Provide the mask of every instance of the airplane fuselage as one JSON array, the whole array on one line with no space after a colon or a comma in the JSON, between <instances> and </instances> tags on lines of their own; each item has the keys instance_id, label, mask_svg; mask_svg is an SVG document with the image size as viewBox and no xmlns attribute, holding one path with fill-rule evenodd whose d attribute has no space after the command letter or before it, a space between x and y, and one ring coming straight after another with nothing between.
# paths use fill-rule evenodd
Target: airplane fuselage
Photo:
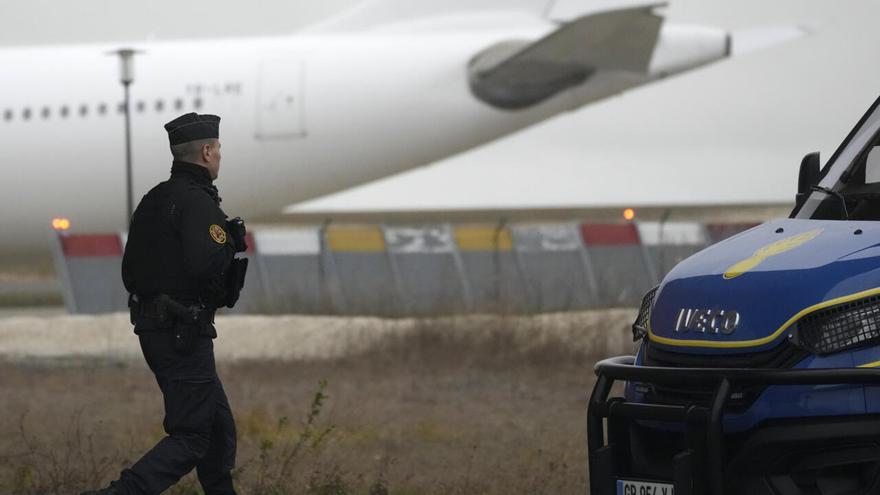
<instances>
[{"instance_id":1,"label":"airplane fuselage","mask_svg":"<svg viewBox=\"0 0 880 495\"><path fill-rule=\"evenodd\" d=\"M117 56L109 53L124 46L142 51L135 58L135 81L131 87L134 202L168 175L171 159L163 124L188 111L221 115L222 163L218 183L226 212L248 218L276 212L288 205L424 165L487 142L554 115L606 97L671 72L652 65L652 74L598 73L585 83L522 110L496 109L472 96L468 83L468 62L482 49L508 39L536 39L558 27L544 19L516 29L474 29L452 32L346 34L306 33L286 37L0 49L0 155L0 207L5 246L44 244L53 217L70 218L74 232L126 230L124 117ZM683 66L670 66L675 72L724 57L716 46ZM658 41L658 51L679 37L664 31Z\"/></svg>"},{"instance_id":2,"label":"airplane fuselage","mask_svg":"<svg viewBox=\"0 0 880 495\"><path fill-rule=\"evenodd\" d=\"M136 79L131 88L131 106L135 199L168 174L171 160L163 124L185 111L220 114L223 155L219 185L227 212L251 216L276 211L286 205L422 165L503 135L560 111L566 102L558 98L530 110L513 113L495 110L470 97L465 74L467 61L477 48L492 41L491 34L452 40L449 36L395 37L314 36L214 42L166 43L0 50L0 88L0 161L5 175L0 184L0 211L4 211L3 229L19 238L44 237L52 217L69 217L77 231L126 229L124 121L117 58L106 53L125 45L144 51L135 59Z\"/></svg>"}]
</instances>

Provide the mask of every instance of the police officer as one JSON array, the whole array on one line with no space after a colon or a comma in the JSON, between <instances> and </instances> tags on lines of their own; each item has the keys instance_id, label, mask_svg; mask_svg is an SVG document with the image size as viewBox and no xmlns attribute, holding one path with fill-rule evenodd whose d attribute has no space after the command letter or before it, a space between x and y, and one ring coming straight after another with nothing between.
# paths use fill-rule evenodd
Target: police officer
<instances>
[{"instance_id":1,"label":"police officer","mask_svg":"<svg viewBox=\"0 0 880 495\"><path fill-rule=\"evenodd\" d=\"M133 215L122 265L122 278L130 296L131 318L147 364L155 376L164 398L165 414L163 425L167 435L108 487L91 493L104 495L159 494L195 468L205 495L234 494L231 472L234 466L236 445L235 425L228 401L215 369L212 339L216 337L212 316L218 307L233 305L243 284L246 260L235 259L235 254L246 250L244 223L239 219L229 220L221 209L217 188L211 184L218 176L220 163L219 116L188 113L165 124L174 158L169 179L159 184L144 196Z\"/></svg>"}]
</instances>

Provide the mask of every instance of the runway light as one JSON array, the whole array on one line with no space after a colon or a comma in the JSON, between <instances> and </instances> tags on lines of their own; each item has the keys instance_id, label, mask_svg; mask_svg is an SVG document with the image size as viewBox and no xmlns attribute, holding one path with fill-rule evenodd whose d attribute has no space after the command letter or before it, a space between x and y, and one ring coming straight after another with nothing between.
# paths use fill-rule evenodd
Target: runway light
<instances>
[{"instance_id":1,"label":"runway light","mask_svg":"<svg viewBox=\"0 0 880 495\"><path fill-rule=\"evenodd\" d=\"M629 221L633 220L635 216L635 212L634 209L630 208L626 208L623 212L623 216L625 220Z\"/></svg>"},{"instance_id":2,"label":"runway light","mask_svg":"<svg viewBox=\"0 0 880 495\"><path fill-rule=\"evenodd\" d=\"M71 225L70 219L58 217L53 219L51 224L53 229L57 231L65 231L69 229Z\"/></svg>"}]
</instances>

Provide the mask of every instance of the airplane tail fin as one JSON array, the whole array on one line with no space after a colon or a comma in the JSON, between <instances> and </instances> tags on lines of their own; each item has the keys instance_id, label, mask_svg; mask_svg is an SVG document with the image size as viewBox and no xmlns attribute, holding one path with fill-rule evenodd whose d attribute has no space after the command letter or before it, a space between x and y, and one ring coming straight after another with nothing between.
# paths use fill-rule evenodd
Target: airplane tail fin
<instances>
[{"instance_id":1,"label":"airplane tail fin","mask_svg":"<svg viewBox=\"0 0 880 495\"><path fill-rule=\"evenodd\" d=\"M583 16L571 22L565 23L548 35L532 43L510 41L493 45L474 57L469 67L471 88L476 96L497 107L510 109L523 108L541 101L563 90L581 83L594 72L601 70L614 70L641 73L647 72L658 38L663 18L653 12L660 4L619 9Z\"/></svg>"},{"instance_id":2,"label":"airplane tail fin","mask_svg":"<svg viewBox=\"0 0 880 495\"><path fill-rule=\"evenodd\" d=\"M539 17L547 17L557 0L446 0L442 1L394 0L364 0L351 9L310 28L309 31L355 31L369 29L386 24L405 22L411 20L454 13L503 12L516 12Z\"/></svg>"}]
</instances>

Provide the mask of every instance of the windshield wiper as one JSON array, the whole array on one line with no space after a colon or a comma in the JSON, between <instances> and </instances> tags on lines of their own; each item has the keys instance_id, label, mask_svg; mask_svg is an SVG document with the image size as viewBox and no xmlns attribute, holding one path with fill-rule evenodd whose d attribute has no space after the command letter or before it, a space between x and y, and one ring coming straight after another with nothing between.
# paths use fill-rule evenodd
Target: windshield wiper
<instances>
[{"instance_id":1,"label":"windshield wiper","mask_svg":"<svg viewBox=\"0 0 880 495\"><path fill-rule=\"evenodd\" d=\"M811 191L816 191L821 192L839 199L841 204L845 220L849 220L849 215L848 210L846 204L846 199L844 194L826 187L818 185L811 185Z\"/></svg>"}]
</instances>

